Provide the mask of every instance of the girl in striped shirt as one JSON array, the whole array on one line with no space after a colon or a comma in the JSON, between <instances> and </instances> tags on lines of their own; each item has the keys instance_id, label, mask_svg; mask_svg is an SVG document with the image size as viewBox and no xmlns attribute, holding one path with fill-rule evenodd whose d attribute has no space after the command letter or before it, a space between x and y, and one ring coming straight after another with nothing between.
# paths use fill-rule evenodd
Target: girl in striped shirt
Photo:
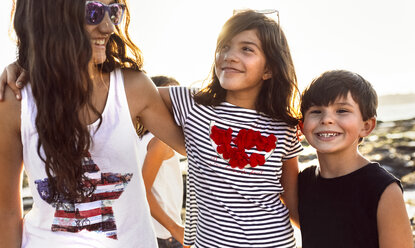
<instances>
[{"instance_id":1,"label":"girl in striped shirt","mask_svg":"<svg viewBox=\"0 0 415 248\"><path fill-rule=\"evenodd\" d=\"M234 15L224 25L217 41L216 56L210 84L202 90L174 87L168 89L159 89L165 102L172 109L177 124L183 128L189 165L187 184L186 217L184 244L210 248L215 247L295 247L295 241L289 215L297 222L297 184L298 166L297 157L302 148L296 136L297 121L293 104L298 98L296 75L286 39L278 23L265 15L251 10L247 10Z\"/></svg>"}]
</instances>

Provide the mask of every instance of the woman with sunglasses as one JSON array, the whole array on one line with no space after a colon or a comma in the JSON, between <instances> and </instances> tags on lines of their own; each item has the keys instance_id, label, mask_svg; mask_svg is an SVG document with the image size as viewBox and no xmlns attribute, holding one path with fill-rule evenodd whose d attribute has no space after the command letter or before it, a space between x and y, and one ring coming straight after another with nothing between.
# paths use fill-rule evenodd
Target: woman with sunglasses
<instances>
[{"instance_id":1,"label":"woman with sunglasses","mask_svg":"<svg viewBox=\"0 0 415 248\"><path fill-rule=\"evenodd\" d=\"M30 73L30 85L22 90L22 101L17 101L10 90L6 90L4 103L0 105L0 172L0 233L1 247L158 247L153 230L141 172L137 165L140 159L138 137L134 134L137 117L154 134L174 149L184 153L183 134L174 123L160 96L151 81L142 71L142 60L141 53L128 37L129 13L124 1L105 0L95 1L73 0L17 0L15 4L14 25L18 39L18 63ZM20 186L23 162L34 202L32 210L22 219Z\"/></svg>"}]
</instances>

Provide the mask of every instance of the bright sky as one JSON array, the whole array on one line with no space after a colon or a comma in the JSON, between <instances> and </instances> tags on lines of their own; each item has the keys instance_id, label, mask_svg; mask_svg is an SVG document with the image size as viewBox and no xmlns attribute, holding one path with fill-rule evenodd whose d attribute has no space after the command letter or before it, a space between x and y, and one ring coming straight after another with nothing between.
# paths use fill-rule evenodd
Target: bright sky
<instances>
[{"instance_id":1,"label":"bright sky","mask_svg":"<svg viewBox=\"0 0 415 248\"><path fill-rule=\"evenodd\" d=\"M186 0L130 0L131 16L130 34L133 40L144 53L145 69L150 76L163 74L175 77L184 85L207 78L213 62L216 39L223 24L232 14L233 9L278 9L280 13L280 21L289 43L301 89L322 72L332 69L346 69L359 73L371 82L380 95L395 93L415 93L415 14L415 0L312 0L212 0L208 1ZM14 44L7 35L9 24L11 2L9 7L0 8L0 42L1 46L0 69L15 59L15 49Z\"/></svg>"}]
</instances>

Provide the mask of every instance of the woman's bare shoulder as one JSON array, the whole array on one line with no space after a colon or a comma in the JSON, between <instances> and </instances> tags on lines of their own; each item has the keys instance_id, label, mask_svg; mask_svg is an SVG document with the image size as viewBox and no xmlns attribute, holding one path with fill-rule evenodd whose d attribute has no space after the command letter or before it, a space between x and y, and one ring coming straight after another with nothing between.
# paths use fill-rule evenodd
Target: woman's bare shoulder
<instances>
[{"instance_id":1,"label":"woman's bare shoulder","mask_svg":"<svg viewBox=\"0 0 415 248\"><path fill-rule=\"evenodd\" d=\"M21 101L17 100L15 95L12 90L8 87L6 85L5 90L5 92L3 100L4 101L0 103L0 116L3 116L0 119L10 119L10 117L20 117ZM7 114L6 116L4 115Z\"/></svg>"},{"instance_id":2,"label":"woman's bare shoulder","mask_svg":"<svg viewBox=\"0 0 415 248\"><path fill-rule=\"evenodd\" d=\"M9 87L5 87L5 94L3 100L4 101L0 103L0 127L3 131L6 130L18 133L20 132L20 123L21 107L21 103L20 101L16 99L16 97L12 91Z\"/></svg>"},{"instance_id":3,"label":"woman's bare shoulder","mask_svg":"<svg viewBox=\"0 0 415 248\"><path fill-rule=\"evenodd\" d=\"M150 78L143 72L130 69L123 69L124 81L125 86L127 90L131 89L131 90L135 89L136 90L140 89L142 90L152 85L153 84Z\"/></svg>"},{"instance_id":4,"label":"woman's bare shoulder","mask_svg":"<svg viewBox=\"0 0 415 248\"><path fill-rule=\"evenodd\" d=\"M128 103L130 107L130 111L133 115L140 116L142 111L152 104L158 96L158 92L155 86L151 80L144 72L136 71L128 69L123 70L124 80L125 89Z\"/></svg>"}]
</instances>

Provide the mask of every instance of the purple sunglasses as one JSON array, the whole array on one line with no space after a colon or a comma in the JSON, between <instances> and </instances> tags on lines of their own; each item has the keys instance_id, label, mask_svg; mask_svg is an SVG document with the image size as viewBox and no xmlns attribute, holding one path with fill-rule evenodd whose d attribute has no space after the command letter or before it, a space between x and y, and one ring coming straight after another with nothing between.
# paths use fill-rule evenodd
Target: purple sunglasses
<instances>
[{"instance_id":1,"label":"purple sunglasses","mask_svg":"<svg viewBox=\"0 0 415 248\"><path fill-rule=\"evenodd\" d=\"M107 5L103 3L96 1L86 1L85 9L85 13L86 23L90 25L97 25L101 23L105 16L105 13L108 12L110 18L112 23L115 25L117 25L121 23L123 15L125 9L125 5L123 4L118 3L114 3Z\"/></svg>"}]
</instances>

